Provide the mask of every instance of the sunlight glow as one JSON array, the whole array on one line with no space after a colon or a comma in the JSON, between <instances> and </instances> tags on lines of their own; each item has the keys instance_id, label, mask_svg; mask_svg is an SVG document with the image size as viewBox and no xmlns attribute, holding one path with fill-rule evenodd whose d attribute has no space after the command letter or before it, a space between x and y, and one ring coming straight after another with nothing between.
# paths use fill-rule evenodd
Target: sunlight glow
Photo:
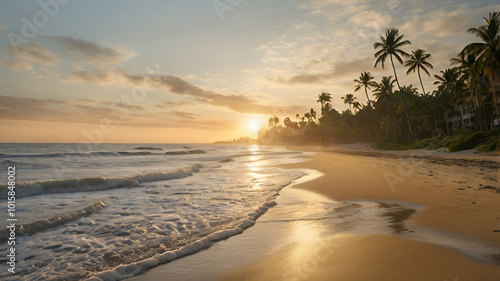
<instances>
[{"instance_id":1,"label":"sunlight glow","mask_svg":"<svg viewBox=\"0 0 500 281\"><path fill-rule=\"evenodd\" d=\"M257 133L261 128L265 127L265 123L263 119L262 119L257 116L253 116L250 118L245 120L243 127L251 133L253 134L251 135L257 135Z\"/></svg>"}]
</instances>

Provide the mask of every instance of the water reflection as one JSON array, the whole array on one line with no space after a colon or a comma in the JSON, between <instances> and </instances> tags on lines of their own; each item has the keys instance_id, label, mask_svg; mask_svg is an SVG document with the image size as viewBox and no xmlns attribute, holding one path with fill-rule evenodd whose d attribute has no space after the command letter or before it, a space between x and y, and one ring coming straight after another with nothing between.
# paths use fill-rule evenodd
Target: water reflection
<instances>
[{"instance_id":1,"label":"water reflection","mask_svg":"<svg viewBox=\"0 0 500 281\"><path fill-rule=\"evenodd\" d=\"M252 155L254 156L249 156L249 158L250 162L246 164L248 171L249 172L245 174L248 176L247 182L251 183L251 189L261 189L262 184L263 184L262 180L265 176L262 172L263 170L262 165L263 167L263 163L261 160L261 156L259 155ZM251 153L257 153L255 152L259 150L258 146L252 146L252 147L248 149L253 152Z\"/></svg>"}]
</instances>

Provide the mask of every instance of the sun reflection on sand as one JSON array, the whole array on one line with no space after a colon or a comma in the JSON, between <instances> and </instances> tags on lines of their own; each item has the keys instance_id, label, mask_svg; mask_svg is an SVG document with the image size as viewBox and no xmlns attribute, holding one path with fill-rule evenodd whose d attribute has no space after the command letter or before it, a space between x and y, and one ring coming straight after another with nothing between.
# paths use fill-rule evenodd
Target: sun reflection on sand
<instances>
[{"instance_id":1,"label":"sun reflection on sand","mask_svg":"<svg viewBox=\"0 0 500 281\"><path fill-rule=\"evenodd\" d=\"M291 238L293 242L290 253L285 262L288 264L289 268L293 268L298 269L294 272L300 275L305 271L313 269L317 265L317 261L310 258L312 256L312 252L318 252L318 241L321 241L322 237L322 224L316 222L312 223L307 221L297 221L293 223Z\"/></svg>"}]
</instances>

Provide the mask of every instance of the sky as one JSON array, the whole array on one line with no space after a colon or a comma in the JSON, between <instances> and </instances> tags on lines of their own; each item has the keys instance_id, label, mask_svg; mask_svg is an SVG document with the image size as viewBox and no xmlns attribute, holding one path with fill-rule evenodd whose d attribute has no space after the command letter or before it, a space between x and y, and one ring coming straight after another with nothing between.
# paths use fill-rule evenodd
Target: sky
<instances>
[{"instance_id":1,"label":"sky","mask_svg":"<svg viewBox=\"0 0 500 281\"><path fill-rule=\"evenodd\" d=\"M348 108L340 98L352 92L362 104L367 102L363 91L354 92L354 80L364 71L369 71L378 82L382 76L393 75L390 66L374 68L373 45L388 27L396 27L412 44L403 48L408 52L421 48L431 54L431 77L422 76L427 92L433 89L434 75L450 66L449 62L466 44L477 41L466 29L480 26L489 12L500 11L498 1L382 0L195 0L143 1L121 0L40 0L36 1L0 1L0 142L97 143L205 143L244 137L256 137L258 129L267 125L267 120L275 115L282 119L302 115L311 108L320 112L317 96L324 91L332 94L332 106L340 112ZM403 65L396 65L401 84L420 88L417 74L406 75Z\"/></svg>"}]
</instances>

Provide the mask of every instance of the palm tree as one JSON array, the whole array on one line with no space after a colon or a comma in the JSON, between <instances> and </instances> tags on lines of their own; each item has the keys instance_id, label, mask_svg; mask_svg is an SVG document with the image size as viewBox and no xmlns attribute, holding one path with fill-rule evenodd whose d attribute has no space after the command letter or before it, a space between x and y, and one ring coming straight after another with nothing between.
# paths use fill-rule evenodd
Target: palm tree
<instances>
[{"instance_id":1,"label":"palm tree","mask_svg":"<svg viewBox=\"0 0 500 281\"><path fill-rule=\"evenodd\" d=\"M491 91L493 95L493 101L497 117L500 119L496 94L496 90L497 78L500 71L500 12L495 12L493 13L489 13L489 18L484 18L486 25L476 28L471 28L467 31L473 34L480 38L483 42L477 43L471 43L464 48L464 52L467 54L474 54L478 60L482 63L485 74L487 72L491 82Z\"/></svg>"},{"instance_id":2,"label":"palm tree","mask_svg":"<svg viewBox=\"0 0 500 281\"><path fill-rule=\"evenodd\" d=\"M479 90L484 82L481 75L481 70L482 66L477 60L474 54L467 54L463 51L458 54L458 56L450 60L452 65L457 65L456 70L460 76L459 80L462 84L467 85L469 89L467 95L467 96L463 98L467 101L473 100L474 102L476 116L475 120L476 128L478 124L481 131L482 129L483 122L479 121L482 117L481 116L481 112L484 106L480 101L479 94ZM486 123L486 120L483 121Z\"/></svg>"},{"instance_id":3,"label":"palm tree","mask_svg":"<svg viewBox=\"0 0 500 281\"><path fill-rule=\"evenodd\" d=\"M317 115L316 111L312 108L311 108L309 113L310 113L312 119L316 119L316 115Z\"/></svg>"},{"instance_id":4,"label":"palm tree","mask_svg":"<svg viewBox=\"0 0 500 281\"><path fill-rule=\"evenodd\" d=\"M352 115L351 105L353 105L356 101L357 98L352 95L354 94L346 94L346 96L345 97L341 97L341 98L344 102L344 104L348 104L349 106L349 111L351 114Z\"/></svg>"},{"instance_id":5,"label":"palm tree","mask_svg":"<svg viewBox=\"0 0 500 281\"><path fill-rule=\"evenodd\" d=\"M378 103L379 102L389 102L392 97L395 80L393 80L392 76L383 76L381 82L377 84L377 88L373 91L373 93Z\"/></svg>"},{"instance_id":6,"label":"palm tree","mask_svg":"<svg viewBox=\"0 0 500 281\"><path fill-rule=\"evenodd\" d=\"M331 103L326 103L324 106L325 114L327 114L332 110L332 106Z\"/></svg>"},{"instance_id":7,"label":"palm tree","mask_svg":"<svg viewBox=\"0 0 500 281\"><path fill-rule=\"evenodd\" d=\"M408 40L403 40L404 35L399 35L399 30L395 28L388 28L385 33L386 37L379 36L381 41L373 44L375 50L380 49L375 53L374 57L377 58L374 66L377 67L378 63L381 63L383 69L384 65L388 55L390 58L394 73L396 82L399 88L401 88L398 79L393 60L393 56L403 65L403 61L401 57L409 57L409 54L402 50L400 48L406 45L410 45L412 43Z\"/></svg>"},{"instance_id":8,"label":"palm tree","mask_svg":"<svg viewBox=\"0 0 500 281\"><path fill-rule=\"evenodd\" d=\"M373 93L376 98L377 103L381 104L385 103L388 105L389 111L392 116L393 121L391 121L393 127L393 131L395 135L397 133L394 123L397 125L399 132L402 132L398 121L395 115L394 108L391 101L394 97L394 93L393 91L395 80L390 76L383 76L381 82L377 86ZM395 136L395 140L397 137Z\"/></svg>"},{"instance_id":9,"label":"palm tree","mask_svg":"<svg viewBox=\"0 0 500 281\"><path fill-rule=\"evenodd\" d=\"M406 74L409 75L410 72L415 72L416 69L417 71L422 88L423 94L424 95L426 94L423 83L421 78L420 69L422 69L430 78L430 74L426 67L428 67L432 69L433 67L434 66L427 61L431 56L431 54L428 54L424 52L426 51L422 49L418 49L414 51L413 50L411 56L410 54L410 59L405 62L405 67L409 67L409 68Z\"/></svg>"},{"instance_id":10,"label":"palm tree","mask_svg":"<svg viewBox=\"0 0 500 281\"><path fill-rule=\"evenodd\" d=\"M308 119L308 123L310 123L312 121L312 117L310 112L306 112L304 115L304 117Z\"/></svg>"},{"instance_id":11,"label":"palm tree","mask_svg":"<svg viewBox=\"0 0 500 281\"><path fill-rule=\"evenodd\" d=\"M384 69L384 64L388 56L390 58L394 73L396 82L400 90L401 90L393 60L393 57L395 57L399 63L404 64L401 56L405 57L409 57L409 54L402 50L400 48L406 45L410 45L412 43L408 40L403 40L404 35L399 35L399 30L395 28L388 28L385 33L386 37L379 36L381 41L373 44L375 50L380 49L375 53L374 57L377 58L374 66L376 67L380 62ZM415 139L411 125L406 104L404 99L402 96L402 100L410 133L412 139Z\"/></svg>"},{"instance_id":12,"label":"palm tree","mask_svg":"<svg viewBox=\"0 0 500 281\"><path fill-rule=\"evenodd\" d=\"M454 100L455 100L454 96L457 90L458 84L458 74L456 68L449 68L442 71L440 71L441 75L434 75L437 81L434 82L434 85L438 85L438 88L436 92L436 97L438 102L438 106L440 110L444 111L446 127L447 134L449 135L449 131L448 118L450 111L453 111Z\"/></svg>"},{"instance_id":13,"label":"palm tree","mask_svg":"<svg viewBox=\"0 0 500 281\"><path fill-rule=\"evenodd\" d=\"M377 82L373 81L374 77L368 72L364 71L366 72L361 73L359 77L359 79L354 79L354 80L357 84L355 87L354 91L360 90L362 86L364 88L368 103L369 106L371 106L371 102L368 95L367 90L371 87L377 87Z\"/></svg>"},{"instance_id":14,"label":"palm tree","mask_svg":"<svg viewBox=\"0 0 500 281\"><path fill-rule=\"evenodd\" d=\"M440 71L441 75L441 76L437 75L433 75L437 81L434 82L434 85L438 85L438 90L443 91L445 91L451 93L455 93L455 92L457 88L458 80L458 76L457 69L455 68L449 68L442 71Z\"/></svg>"},{"instance_id":15,"label":"palm tree","mask_svg":"<svg viewBox=\"0 0 500 281\"><path fill-rule=\"evenodd\" d=\"M353 108L357 109L357 112L359 112L363 106L360 102L356 101L354 102L353 103Z\"/></svg>"},{"instance_id":16,"label":"palm tree","mask_svg":"<svg viewBox=\"0 0 500 281\"><path fill-rule=\"evenodd\" d=\"M322 92L322 93L318 95L318 99L317 102L320 103L321 103L321 113L323 117L326 113L325 108L325 104L328 104L326 103L331 102L331 94L324 92Z\"/></svg>"}]
</instances>

